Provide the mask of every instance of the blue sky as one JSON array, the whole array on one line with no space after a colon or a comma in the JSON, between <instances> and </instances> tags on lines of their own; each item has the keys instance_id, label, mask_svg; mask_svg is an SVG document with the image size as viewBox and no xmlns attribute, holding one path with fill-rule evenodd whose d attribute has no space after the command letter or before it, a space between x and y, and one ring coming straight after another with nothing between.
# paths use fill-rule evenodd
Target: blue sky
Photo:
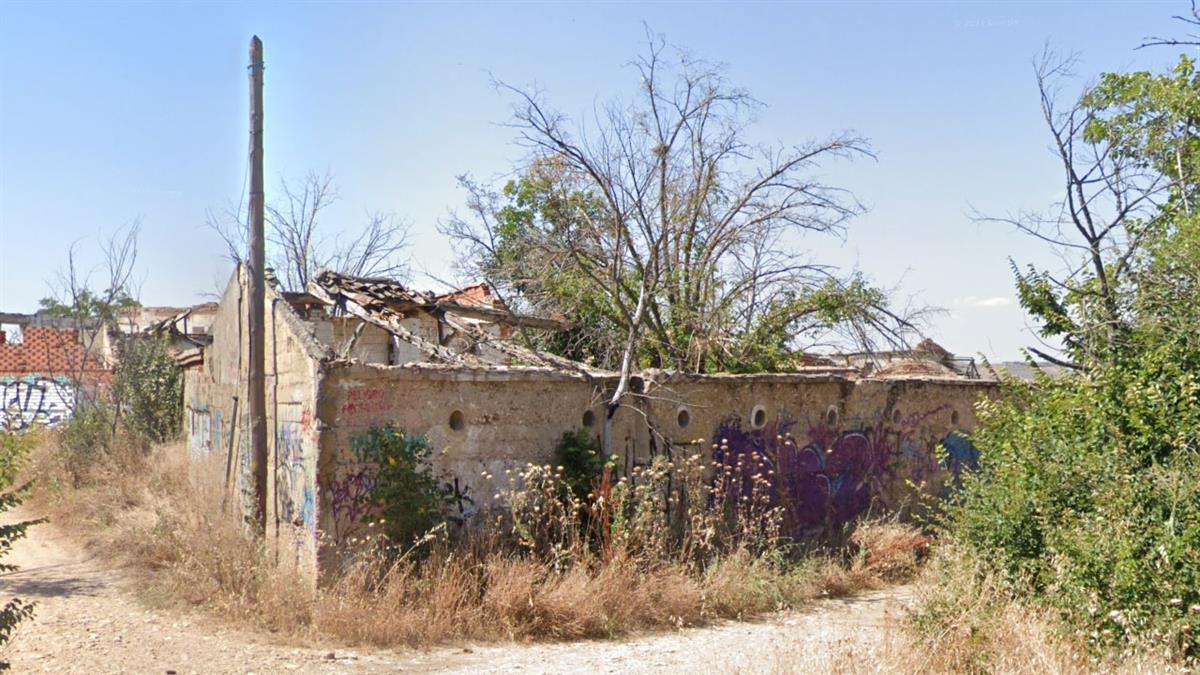
<instances>
[{"instance_id":1,"label":"blue sky","mask_svg":"<svg viewBox=\"0 0 1200 675\"><path fill-rule=\"evenodd\" d=\"M1080 52L1080 73L1167 66L1178 54L1167 48L1135 51L1143 35L1179 33L1169 16L1186 11L1186 3L612 3L608 4L208 3L0 3L0 311L33 311L74 240L91 266L99 235L141 221L141 301L177 305L203 300L230 272L220 239L204 226L206 214L236 204L243 192L246 166L246 51L252 33L263 37L266 57L266 165L268 201L281 176L297 180L310 170L333 173L342 198L326 213L330 231L360 227L368 211L388 211L412 223L414 279L417 286L437 286L420 272L447 279L451 250L434 225L464 201L454 178L463 172L487 180L505 175L522 156L504 125L511 102L490 85L490 74L517 85L541 85L557 108L581 115L596 101L631 94L637 80L626 64L644 45L643 23L699 56L727 64L730 79L767 103L752 134L763 141L797 142L849 128L871 139L879 160L826 167L822 177L854 191L872 210L851 223L846 240L806 238L799 256L862 269L874 280L946 310L927 332L954 352L1010 359L1031 339L1015 298L1007 260L1055 264L1038 244L1004 227L971 222L971 207L993 214L1046 205L1061 189L1039 116L1031 60L1047 41L1060 50Z\"/></svg>"}]
</instances>

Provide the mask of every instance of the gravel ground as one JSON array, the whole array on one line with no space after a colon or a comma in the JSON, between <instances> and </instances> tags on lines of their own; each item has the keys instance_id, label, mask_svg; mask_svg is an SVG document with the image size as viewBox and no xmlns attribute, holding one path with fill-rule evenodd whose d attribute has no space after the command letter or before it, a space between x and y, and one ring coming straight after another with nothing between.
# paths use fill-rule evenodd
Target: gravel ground
<instances>
[{"instance_id":1,"label":"gravel ground","mask_svg":"<svg viewBox=\"0 0 1200 675\"><path fill-rule=\"evenodd\" d=\"M819 601L805 611L780 614L760 622L735 622L623 640L544 644L491 644L402 651L352 650L328 646L299 648L273 643L270 636L232 629L197 615L150 610L139 603L121 575L91 558L48 525L39 525L3 560L20 566L20 571L0 575L0 598L16 596L37 601L35 618L22 624L3 656L18 673L365 673L401 672L522 673L797 672L844 672L843 663L865 664L889 627L894 626L911 595L905 586L842 600Z\"/></svg>"}]
</instances>

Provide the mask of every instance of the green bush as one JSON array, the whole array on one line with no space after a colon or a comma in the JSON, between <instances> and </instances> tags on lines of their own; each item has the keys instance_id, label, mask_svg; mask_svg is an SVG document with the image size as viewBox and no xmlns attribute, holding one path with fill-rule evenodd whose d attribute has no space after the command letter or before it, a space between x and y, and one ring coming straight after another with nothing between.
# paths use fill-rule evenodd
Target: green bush
<instances>
[{"instance_id":1,"label":"green bush","mask_svg":"<svg viewBox=\"0 0 1200 675\"><path fill-rule=\"evenodd\" d=\"M102 401L80 401L76 406L71 417L56 428L58 454L67 474L73 478L77 485L94 465L103 459L112 442L115 425L113 408L107 403Z\"/></svg>"},{"instance_id":2,"label":"green bush","mask_svg":"<svg viewBox=\"0 0 1200 675\"><path fill-rule=\"evenodd\" d=\"M38 429L25 432L16 432L0 429L0 514L6 513L20 504L29 485L13 487L18 472L32 448L41 441L42 435ZM20 622L33 616L34 604L13 597L0 606L0 648L8 643ZM9 552L14 543L25 536L28 528L40 521L24 521L0 525L0 559ZM0 563L0 572L12 572L18 570L14 565ZM0 670L8 670L9 664L0 659Z\"/></svg>"},{"instance_id":3,"label":"green bush","mask_svg":"<svg viewBox=\"0 0 1200 675\"><path fill-rule=\"evenodd\" d=\"M1121 365L1094 369L1089 377L1077 376L1055 381L1044 379L1032 385L1007 383L1002 399L980 404L980 426L973 439L980 452L980 471L967 479L948 521L952 534L1001 573L1013 589L1059 608L1063 616L1099 643L1167 648L1178 656L1193 657L1200 653L1200 388L1198 355L1167 347L1148 350Z\"/></svg>"},{"instance_id":4,"label":"green bush","mask_svg":"<svg viewBox=\"0 0 1200 675\"><path fill-rule=\"evenodd\" d=\"M554 455L557 465L562 467L562 476L573 496L579 499L586 499L595 484L602 476L605 463L599 439L585 428L565 433L556 447Z\"/></svg>"},{"instance_id":5,"label":"green bush","mask_svg":"<svg viewBox=\"0 0 1200 675\"><path fill-rule=\"evenodd\" d=\"M159 443L175 438L180 432L182 421L183 378L166 341L161 339L139 339L130 339L123 347L115 373L114 396L120 411L122 424L128 431L150 442Z\"/></svg>"},{"instance_id":6,"label":"green bush","mask_svg":"<svg viewBox=\"0 0 1200 675\"><path fill-rule=\"evenodd\" d=\"M452 499L435 475L431 463L432 450L425 436L408 434L391 423L383 426L374 427L351 437L351 447L358 461L364 464L373 485L368 496L379 508L384 521L384 531L392 542L401 547L407 547L444 522Z\"/></svg>"}]
</instances>

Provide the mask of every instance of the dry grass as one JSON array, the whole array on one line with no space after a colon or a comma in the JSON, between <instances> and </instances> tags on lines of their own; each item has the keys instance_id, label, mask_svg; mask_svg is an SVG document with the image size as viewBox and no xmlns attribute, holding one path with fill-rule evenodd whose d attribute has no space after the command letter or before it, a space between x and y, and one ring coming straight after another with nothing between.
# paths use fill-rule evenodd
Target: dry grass
<instances>
[{"instance_id":1,"label":"dry grass","mask_svg":"<svg viewBox=\"0 0 1200 675\"><path fill-rule=\"evenodd\" d=\"M798 606L816 597L845 595L899 581L916 572L926 544L922 537L896 523L869 523L855 532L853 553L786 561L777 551L738 545L719 550L710 543L703 564L671 553L657 537L663 527L630 529L599 553L588 553L585 535L569 529L570 549L549 559L527 546L514 545L511 533L489 524L454 542L439 541L422 556L365 555L330 586L312 592L290 572L272 565L260 547L244 536L240 524L211 506L223 502L222 487L199 482L190 471L185 448L179 446L111 451L81 476L66 476L60 449L51 444L37 452L30 467L37 484L30 505L102 555L127 568L154 604L202 608L222 618L268 630L300 642L318 638L375 646L426 645L463 640L554 640L613 637L641 630L703 625L717 619L747 617ZM521 504L533 503L528 490L513 498ZM686 544L684 553L694 557L699 545Z\"/></svg>"},{"instance_id":2,"label":"dry grass","mask_svg":"<svg viewBox=\"0 0 1200 675\"><path fill-rule=\"evenodd\" d=\"M765 656L759 667L739 668L734 672L875 673L998 673L1020 675L1106 673L1158 673L1191 672L1186 666L1148 654L1100 652L1089 648L1087 637L1069 632L1050 612L1020 603L962 555L947 546L919 574L907 619L886 625L871 625L849 630L839 643L815 647L798 640Z\"/></svg>"},{"instance_id":3,"label":"dry grass","mask_svg":"<svg viewBox=\"0 0 1200 675\"><path fill-rule=\"evenodd\" d=\"M118 442L85 467L68 470L63 449L52 440L32 454L27 471L35 486L26 505L134 578L146 601L155 606L202 606L221 616L277 631L297 633L312 624L313 597L304 590L305 584L291 574L270 564L261 546L244 536L238 521L213 506L222 503L223 489L197 477L217 474L190 466L186 448L177 444L148 449L134 442Z\"/></svg>"}]
</instances>

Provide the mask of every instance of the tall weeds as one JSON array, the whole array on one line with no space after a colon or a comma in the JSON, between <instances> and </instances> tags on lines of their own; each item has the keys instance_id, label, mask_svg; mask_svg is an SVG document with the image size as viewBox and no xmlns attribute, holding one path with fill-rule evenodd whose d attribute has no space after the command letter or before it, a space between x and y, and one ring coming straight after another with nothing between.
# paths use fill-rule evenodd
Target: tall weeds
<instances>
[{"instance_id":1,"label":"tall weeds","mask_svg":"<svg viewBox=\"0 0 1200 675\"><path fill-rule=\"evenodd\" d=\"M661 461L620 480L605 472L587 497L574 496L557 466L530 466L510 474L509 486L498 495L499 510L478 516L456 532L440 528L402 550L380 533L331 582L316 590L273 562L263 548L244 536L237 519L221 513L222 487L199 480L193 466L180 445L155 447L150 452L113 450L81 476L63 476L62 448L49 444L34 462L41 488L34 497L36 507L135 574L150 601L203 609L228 619L268 629L297 640L322 639L381 646L422 645L461 640L544 640L612 637L638 630L700 625L719 619L749 616L796 606L819 596L846 594L908 577L916 568L925 543L916 533L890 522L861 525L850 548L801 556L779 534L779 511L751 491L731 490L717 468L694 456L676 463Z\"/></svg>"}]
</instances>

